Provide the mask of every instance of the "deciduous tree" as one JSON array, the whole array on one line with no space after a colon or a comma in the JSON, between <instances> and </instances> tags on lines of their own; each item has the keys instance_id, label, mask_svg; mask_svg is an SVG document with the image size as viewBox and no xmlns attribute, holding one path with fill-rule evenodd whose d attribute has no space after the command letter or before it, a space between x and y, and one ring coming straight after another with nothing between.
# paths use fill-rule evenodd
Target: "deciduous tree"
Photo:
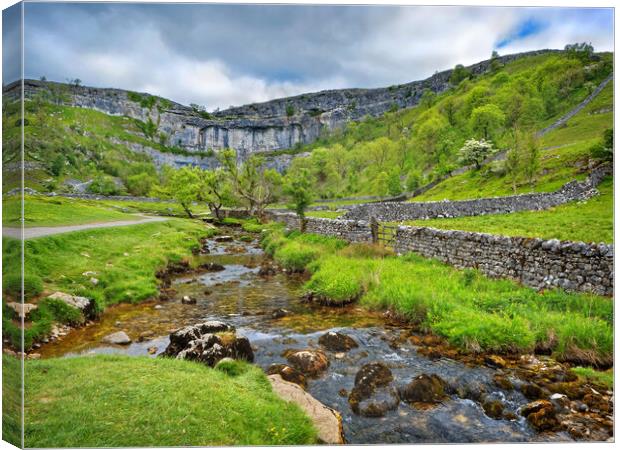
<instances>
[{"instance_id":1,"label":"deciduous tree","mask_svg":"<svg viewBox=\"0 0 620 450\"><path fill-rule=\"evenodd\" d=\"M490 155L494 151L492 143L483 139L479 141L474 139L468 139L458 153L459 161L463 164L469 165L470 164L474 164L477 170L479 169L484 159Z\"/></svg>"}]
</instances>

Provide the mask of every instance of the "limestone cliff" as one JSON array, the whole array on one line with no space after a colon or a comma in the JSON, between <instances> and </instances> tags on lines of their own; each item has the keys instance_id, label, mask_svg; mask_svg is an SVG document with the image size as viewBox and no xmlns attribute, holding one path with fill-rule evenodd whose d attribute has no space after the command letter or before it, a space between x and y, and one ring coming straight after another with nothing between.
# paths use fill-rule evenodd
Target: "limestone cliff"
<instances>
[{"instance_id":1,"label":"limestone cliff","mask_svg":"<svg viewBox=\"0 0 620 450\"><path fill-rule=\"evenodd\" d=\"M25 97L30 98L42 89L52 90L54 86L62 86L67 93L63 101L74 106L95 109L109 114L128 116L146 122L149 118L158 124L158 133L164 133L168 145L182 148L186 152L202 152L200 165L208 165L203 153L210 150L217 151L226 148L235 148L242 160L252 153L267 153L313 142L324 132L328 132L344 125L349 121L358 120L366 116L379 116L393 108L400 109L415 106L426 89L439 93L450 87L449 79L452 71L447 69L424 80L382 88L328 90L237 107L209 114L201 113L181 104L162 99L156 108L141 103L138 99L153 97L148 94L137 94L126 90L80 86L70 86L45 81L25 80ZM532 56L552 50L537 51L500 57L503 63L527 56ZM490 60L468 66L473 74L483 73L489 69ZM5 95L10 98L19 95L18 83L14 83L5 87ZM178 165L192 163L192 155L181 158ZM279 167L291 160L286 155L286 161L276 161L272 164ZM172 161L162 161L167 164Z\"/></svg>"}]
</instances>

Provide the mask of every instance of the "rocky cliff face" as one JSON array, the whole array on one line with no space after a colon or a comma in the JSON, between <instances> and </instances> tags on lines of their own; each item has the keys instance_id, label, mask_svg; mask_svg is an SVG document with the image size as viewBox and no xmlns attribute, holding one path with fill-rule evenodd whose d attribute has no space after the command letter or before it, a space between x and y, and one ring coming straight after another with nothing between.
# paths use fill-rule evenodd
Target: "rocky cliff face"
<instances>
[{"instance_id":1,"label":"rocky cliff face","mask_svg":"<svg viewBox=\"0 0 620 450\"><path fill-rule=\"evenodd\" d=\"M252 153L267 153L313 142L325 131L330 131L343 126L349 121L359 120L366 116L379 116L393 108L400 109L415 106L426 89L439 93L450 87L449 79L452 71L448 70L433 75L425 80L376 89L347 89L323 91L232 108L214 113L208 116L180 104L162 99L156 108L140 104L139 97L148 98L149 94L136 94L125 90L63 85L59 83L25 80L25 97L30 98L43 89L52 90L56 87L62 87L67 93L63 101L74 106L95 109L109 114L127 116L144 121L150 119L159 124L158 131L165 133L169 145L180 147L188 152L217 151L226 148L235 148L242 160ZM503 63L527 56L549 52L549 50L538 51L500 57ZM489 70L490 61L487 60L468 67L476 75ZM14 98L19 96L18 82L5 87L5 96ZM180 165L193 162L191 157L181 157ZM279 167L291 158L287 156L285 161L272 161L272 165ZM200 165L209 165L205 158L201 158Z\"/></svg>"}]
</instances>

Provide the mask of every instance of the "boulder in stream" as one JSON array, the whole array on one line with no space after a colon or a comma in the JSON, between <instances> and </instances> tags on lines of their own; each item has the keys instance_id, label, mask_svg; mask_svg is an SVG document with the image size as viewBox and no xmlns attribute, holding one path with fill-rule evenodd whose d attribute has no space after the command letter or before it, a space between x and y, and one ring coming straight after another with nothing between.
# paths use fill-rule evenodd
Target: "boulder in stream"
<instances>
[{"instance_id":1,"label":"boulder in stream","mask_svg":"<svg viewBox=\"0 0 620 450\"><path fill-rule=\"evenodd\" d=\"M330 351L339 352L343 352L348 351L359 346L357 342L354 339L347 335L342 333L331 331L320 337L318 341L320 345Z\"/></svg>"},{"instance_id":2,"label":"boulder in stream","mask_svg":"<svg viewBox=\"0 0 620 450\"><path fill-rule=\"evenodd\" d=\"M294 383L300 386L305 389L306 387L306 377L299 371L285 364L272 364L267 370L267 375L279 375L286 381Z\"/></svg>"},{"instance_id":3,"label":"boulder in stream","mask_svg":"<svg viewBox=\"0 0 620 450\"><path fill-rule=\"evenodd\" d=\"M302 373L307 376L315 376L326 370L329 365L329 361L326 355L320 350L306 349L304 350L288 350L284 352L284 356L293 367Z\"/></svg>"},{"instance_id":4,"label":"boulder in stream","mask_svg":"<svg viewBox=\"0 0 620 450\"><path fill-rule=\"evenodd\" d=\"M182 304L196 304L197 302L197 300L196 299L186 295L182 297Z\"/></svg>"},{"instance_id":5,"label":"boulder in stream","mask_svg":"<svg viewBox=\"0 0 620 450\"><path fill-rule=\"evenodd\" d=\"M483 403L482 406L487 416L488 416L494 419L500 419L503 417L504 407L503 403L498 400L488 400Z\"/></svg>"},{"instance_id":6,"label":"boulder in stream","mask_svg":"<svg viewBox=\"0 0 620 450\"><path fill-rule=\"evenodd\" d=\"M546 396L542 388L535 384L531 383L525 383L521 385L520 389L524 396L531 400L535 400L547 397Z\"/></svg>"},{"instance_id":7,"label":"boulder in stream","mask_svg":"<svg viewBox=\"0 0 620 450\"><path fill-rule=\"evenodd\" d=\"M410 403L441 403L447 396L445 390L447 386L446 382L438 376L434 374L429 375L425 374L421 374L415 378L408 384L400 389L400 394L402 399Z\"/></svg>"},{"instance_id":8,"label":"boulder in stream","mask_svg":"<svg viewBox=\"0 0 620 450\"><path fill-rule=\"evenodd\" d=\"M291 313L287 310L282 308L279 308L272 311L271 316L274 319L279 319L284 317L290 314Z\"/></svg>"},{"instance_id":9,"label":"boulder in stream","mask_svg":"<svg viewBox=\"0 0 620 450\"><path fill-rule=\"evenodd\" d=\"M521 410L521 414L527 418L528 422L535 428L540 431L555 429L560 424L556 416L554 405L549 400L539 400L526 404Z\"/></svg>"},{"instance_id":10,"label":"boulder in stream","mask_svg":"<svg viewBox=\"0 0 620 450\"><path fill-rule=\"evenodd\" d=\"M202 362L213 367L218 362L224 358L238 359L253 362L254 356L249 340L245 337L236 336L234 327L219 321L209 321L192 326L182 328L170 334L170 343L161 356L174 357L178 359L187 359Z\"/></svg>"},{"instance_id":11,"label":"boulder in stream","mask_svg":"<svg viewBox=\"0 0 620 450\"><path fill-rule=\"evenodd\" d=\"M385 415L387 411L397 408L400 400L397 390L389 384L393 381L393 376L391 370L384 364L380 362L365 364L357 373L355 379L355 384L349 395L348 401L353 411L357 414L368 417L380 417Z\"/></svg>"},{"instance_id":12,"label":"boulder in stream","mask_svg":"<svg viewBox=\"0 0 620 450\"><path fill-rule=\"evenodd\" d=\"M225 270L225 266L222 265L214 262L207 262L209 263L204 263L199 266L199 269L205 270L211 272L221 271Z\"/></svg>"},{"instance_id":13,"label":"boulder in stream","mask_svg":"<svg viewBox=\"0 0 620 450\"><path fill-rule=\"evenodd\" d=\"M233 237L228 235L223 235L219 236L216 236L214 239L215 242L231 242L233 241Z\"/></svg>"},{"instance_id":14,"label":"boulder in stream","mask_svg":"<svg viewBox=\"0 0 620 450\"><path fill-rule=\"evenodd\" d=\"M127 345L132 342L131 338L123 331L119 331L108 335L103 338L102 341L104 343L116 345Z\"/></svg>"}]
</instances>

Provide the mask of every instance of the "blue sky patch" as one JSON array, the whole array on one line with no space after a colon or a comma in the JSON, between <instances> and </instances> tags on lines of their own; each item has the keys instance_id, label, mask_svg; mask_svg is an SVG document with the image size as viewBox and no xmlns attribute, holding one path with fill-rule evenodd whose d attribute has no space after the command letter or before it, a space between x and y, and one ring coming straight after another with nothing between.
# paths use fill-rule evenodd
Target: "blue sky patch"
<instances>
[{"instance_id":1,"label":"blue sky patch","mask_svg":"<svg viewBox=\"0 0 620 450\"><path fill-rule=\"evenodd\" d=\"M514 42L536 34L545 29L546 25L541 21L530 18L520 23L516 29L512 30L508 36L497 42L496 47L499 49L505 47Z\"/></svg>"}]
</instances>

